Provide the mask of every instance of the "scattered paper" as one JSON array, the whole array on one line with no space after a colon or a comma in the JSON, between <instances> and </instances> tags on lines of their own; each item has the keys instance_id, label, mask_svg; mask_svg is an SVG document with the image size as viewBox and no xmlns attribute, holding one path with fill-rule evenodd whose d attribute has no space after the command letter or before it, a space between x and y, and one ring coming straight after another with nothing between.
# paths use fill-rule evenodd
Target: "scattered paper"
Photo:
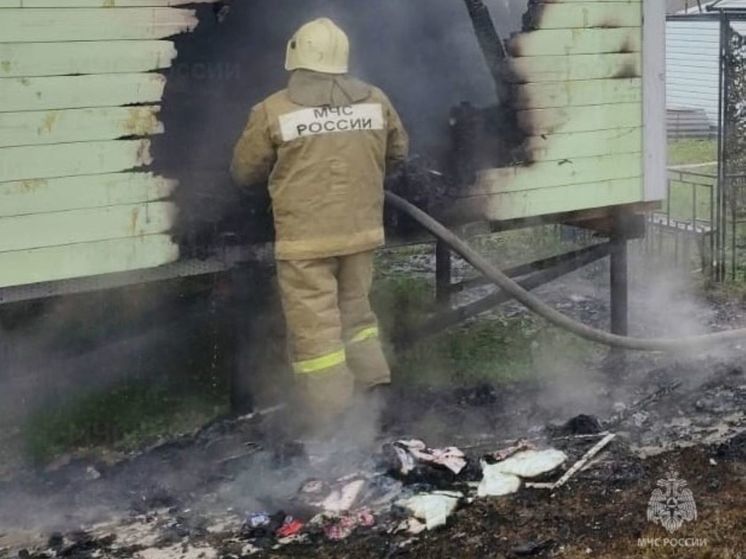
<instances>
[{"instance_id":1,"label":"scattered paper","mask_svg":"<svg viewBox=\"0 0 746 559\"><path fill-rule=\"evenodd\" d=\"M463 494L456 492L447 492L443 491L417 495L408 499L399 502L400 506L406 508L417 518L424 521L427 529L432 530L446 524L448 518L455 510L460 499L463 498Z\"/></svg>"},{"instance_id":2,"label":"scattered paper","mask_svg":"<svg viewBox=\"0 0 746 559\"><path fill-rule=\"evenodd\" d=\"M488 465L483 462L483 478L478 487L477 494L480 498L490 496L497 497L512 494L518 491L521 486L521 480L518 476L504 473L498 468L499 464Z\"/></svg>"},{"instance_id":3,"label":"scattered paper","mask_svg":"<svg viewBox=\"0 0 746 559\"><path fill-rule=\"evenodd\" d=\"M495 464L496 471L526 479L534 478L553 471L567 461L568 457L564 452L555 449L541 450L529 450L520 452L501 462Z\"/></svg>"}]
</instances>

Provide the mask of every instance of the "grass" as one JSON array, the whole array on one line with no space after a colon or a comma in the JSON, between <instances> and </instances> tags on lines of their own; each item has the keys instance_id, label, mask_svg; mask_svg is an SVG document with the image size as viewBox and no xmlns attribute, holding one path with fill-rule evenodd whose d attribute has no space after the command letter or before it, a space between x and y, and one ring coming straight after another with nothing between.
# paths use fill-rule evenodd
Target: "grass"
<instances>
[{"instance_id":1,"label":"grass","mask_svg":"<svg viewBox=\"0 0 746 559\"><path fill-rule=\"evenodd\" d=\"M696 220L710 220L711 198L712 188L704 186L695 186L674 181L671 183L670 196L670 206L664 203L663 210L670 207L670 212L672 219L684 220L690 222L696 216ZM696 215L693 209L696 207Z\"/></svg>"},{"instance_id":2,"label":"grass","mask_svg":"<svg viewBox=\"0 0 746 559\"><path fill-rule=\"evenodd\" d=\"M498 311L478 317L435 336L420 341L407 350L396 354L390 346L388 351L397 381L409 385L448 386L467 386L485 382L499 384L536 378L548 368L561 367L564 361L571 367L591 355L595 347L572 336L564 333L531 316L521 315L507 318ZM432 279L424 277L392 276L386 275L375 284L373 300L384 330L390 339L395 339L407 332L417 331L417 327L437 310L434 301L434 287ZM534 253L544 256L557 253L557 247L547 242L537 244L537 240L544 237L545 231L529 231L487 236L475 241L483 253L499 253L512 264L537 256L515 248L523 241L529 242ZM411 248L405 253L389 252L387 264L400 269L393 260L412 256ZM500 250L509 246L511 250Z\"/></svg>"},{"instance_id":3,"label":"grass","mask_svg":"<svg viewBox=\"0 0 746 559\"><path fill-rule=\"evenodd\" d=\"M228 410L229 394L227 369L231 337L221 337L228 325L210 313L211 292L208 286L176 282L67 298L44 309L19 309L14 316L5 316L4 326L19 335L40 335L39 351L49 355L50 362L58 354L65 358L83 356L77 376L97 379L90 386L80 383L76 386L42 389L30 413L17 425L0 425L3 430L17 428L14 445L23 449L27 462L43 465L65 454L98 454L101 450L127 452L150 444L160 439L191 431ZM134 338L132 350L124 354L108 348ZM100 350L101 356L94 360L86 357ZM108 358L121 361L108 367Z\"/></svg>"},{"instance_id":4,"label":"grass","mask_svg":"<svg viewBox=\"0 0 746 559\"><path fill-rule=\"evenodd\" d=\"M713 139L683 139L670 141L668 147L668 161L669 165L690 165L713 162L717 160L717 141Z\"/></svg>"},{"instance_id":5,"label":"grass","mask_svg":"<svg viewBox=\"0 0 746 559\"><path fill-rule=\"evenodd\" d=\"M685 221L690 221L696 216L697 220L710 220L711 196L712 188L705 186L697 186L672 180L670 190L670 200L664 202L663 211L670 207L670 218ZM695 165L717 161L717 140L687 139L669 142L669 166L690 165ZM691 177L692 180L706 184L714 184L717 167L717 164L691 168L691 172L704 175L712 175L713 178L701 177Z\"/></svg>"},{"instance_id":6,"label":"grass","mask_svg":"<svg viewBox=\"0 0 746 559\"><path fill-rule=\"evenodd\" d=\"M136 449L163 438L191 431L227 411L227 399L217 391L178 388L168 383L156 385L139 382L132 384L123 384L102 392L92 393L63 405L52 406L36 413L29 418L22 430L27 456L35 464L44 464L65 453L91 450L102 446L124 452Z\"/></svg>"},{"instance_id":7,"label":"grass","mask_svg":"<svg viewBox=\"0 0 746 559\"><path fill-rule=\"evenodd\" d=\"M528 317L498 318L477 319L461 327L420 342L412 349L400 355L395 367L400 381L410 385L447 386L470 386L485 382L496 385L541 378L547 365L545 357L551 354L576 363L589 356L593 348L542 324L538 321Z\"/></svg>"}]
</instances>

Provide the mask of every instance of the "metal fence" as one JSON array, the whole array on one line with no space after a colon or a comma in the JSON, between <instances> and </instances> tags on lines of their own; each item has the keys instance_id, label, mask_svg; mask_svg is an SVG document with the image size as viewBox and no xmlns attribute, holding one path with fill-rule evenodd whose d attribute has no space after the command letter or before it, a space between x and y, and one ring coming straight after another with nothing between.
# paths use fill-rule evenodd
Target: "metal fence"
<instances>
[{"instance_id":1,"label":"metal fence","mask_svg":"<svg viewBox=\"0 0 746 559\"><path fill-rule=\"evenodd\" d=\"M716 237L713 232L717 194L717 176L713 173L675 169L669 169L666 199L661 209L647 216L648 232L644 244L645 252L654 253L660 257L667 257L674 265L702 270L710 274L713 268L712 258L716 251Z\"/></svg>"},{"instance_id":2,"label":"metal fence","mask_svg":"<svg viewBox=\"0 0 746 559\"><path fill-rule=\"evenodd\" d=\"M672 256L675 262L689 264L696 260L708 276L717 282L746 280L746 35L743 31L746 20L746 5L742 2L716 0L698 8L698 13L678 17L685 21L707 21L719 27L719 56L717 150L717 170L694 166L669 169L668 194L662 210L649 216L650 233L646 243L647 248Z\"/></svg>"},{"instance_id":3,"label":"metal fence","mask_svg":"<svg viewBox=\"0 0 746 559\"><path fill-rule=\"evenodd\" d=\"M667 196L661 209L647 215L648 233L644 242L645 250L680 267L701 270L713 281L746 281L746 174L718 176L716 172L703 172L673 167L668 173Z\"/></svg>"}]
</instances>

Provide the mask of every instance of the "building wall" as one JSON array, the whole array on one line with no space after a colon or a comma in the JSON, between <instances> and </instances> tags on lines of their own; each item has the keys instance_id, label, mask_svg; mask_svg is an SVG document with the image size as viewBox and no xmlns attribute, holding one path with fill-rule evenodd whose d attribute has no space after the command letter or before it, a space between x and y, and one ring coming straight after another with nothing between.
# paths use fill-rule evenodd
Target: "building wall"
<instances>
[{"instance_id":1,"label":"building wall","mask_svg":"<svg viewBox=\"0 0 746 559\"><path fill-rule=\"evenodd\" d=\"M509 220L661 199L665 182L661 170L665 164L663 57L663 40L665 4L656 0L553 0L536 6L543 11L536 30L515 35L508 46L513 57L507 65L516 90L519 126L530 136L526 142L530 164L487 170L481 173L465 198L454 209L454 218L478 215L491 220ZM646 16L646 40L649 44L643 58L643 12ZM649 104L644 123L643 104Z\"/></svg>"},{"instance_id":2,"label":"building wall","mask_svg":"<svg viewBox=\"0 0 746 559\"><path fill-rule=\"evenodd\" d=\"M718 117L719 74L719 48L720 42L719 21L690 21L675 20L667 22L666 58L667 64L666 78L667 82L667 109L693 108L705 110L711 125L717 127Z\"/></svg>"},{"instance_id":3,"label":"building wall","mask_svg":"<svg viewBox=\"0 0 746 559\"><path fill-rule=\"evenodd\" d=\"M166 79L159 71L170 66L177 53L168 38L198 25L192 10L176 7L196 0L0 0L0 287L154 267L179 259L178 250L169 236L175 210L169 198L176 184L151 172L150 137L164 131L157 114ZM508 44L512 58L506 72L513 77L519 123L528 137L531 165L486 170L454 209L456 214L492 220L505 220L632 203L659 198L651 171L663 165L654 131L665 116L653 101L662 91L656 57L664 50L655 42L663 37L665 5L656 0L547 0L532 3L537 29L514 35ZM643 42L643 12L647 30Z\"/></svg>"},{"instance_id":4,"label":"building wall","mask_svg":"<svg viewBox=\"0 0 746 559\"><path fill-rule=\"evenodd\" d=\"M207 0L0 0L0 287L134 270L166 264L178 259L178 250L168 234L175 211L168 199L176 184L151 172L150 137L164 131L157 114L166 79L159 71L170 66L177 52L167 37L193 29L198 24L193 11L172 6Z\"/></svg>"},{"instance_id":5,"label":"building wall","mask_svg":"<svg viewBox=\"0 0 746 559\"><path fill-rule=\"evenodd\" d=\"M691 108L705 110L712 128L718 126L720 25L718 21L686 20L676 19L667 22L666 56L667 64L667 108L672 109ZM733 26L736 31L746 36L746 23L734 22Z\"/></svg>"}]
</instances>

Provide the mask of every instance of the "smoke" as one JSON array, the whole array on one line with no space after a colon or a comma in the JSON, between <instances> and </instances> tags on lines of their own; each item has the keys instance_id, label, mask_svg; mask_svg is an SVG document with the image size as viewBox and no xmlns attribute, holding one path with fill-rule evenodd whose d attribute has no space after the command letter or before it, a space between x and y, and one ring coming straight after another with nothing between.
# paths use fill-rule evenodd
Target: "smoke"
<instances>
[{"instance_id":1,"label":"smoke","mask_svg":"<svg viewBox=\"0 0 746 559\"><path fill-rule=\"evenodd\" d=\"M613 413L613 405L619 403L629 404L639 399L659 382L683 381L685 386L694 386L712 373L716 366L736 357L732 349L722 348L682 350L673 353L611 352L606 348L570 338L563 351L548 351L545 347L537 346L534 357L537 374L544 386L536 401L547 411L549 417L566 419L582 412L607 417ZM717 329L717 307L707 300L698 274L689 271L686 262L674 264L665 251L647 250L645 241L629 241L629 335L641 338L673 338L701 335ZM600 329L610 328L610 298L608 261L604 261L537 290L537 294L577 320Z\"/></svg>"},{"instance_id":2,"label":"smoke","mask_svg":"<svg viewBox=\"0 0 746 559\"><path fill-rule=\"evenodd\" d=\"M207 494L198 506L209 512L220 512L229 509L248 512L264 510L277 510L286 507L294 508L293 502L302 483L312 479L331 481L357 473L373 471L373 458L381 448L382 441L380 429L384 402L378 395L360 394L352 407L332 424L323 429L307 434L303 439L303 453L296 457L291 456L286 463L278 466L278 449L282 451L282 444L270 433L267 437L268 449L257 454L234 479L222 484L213 492ZM276 421L290 420L280 412L272 419ZM263 429L273 430L271 425Z\"/></svg>"},{"instance_id":3,"label":"smoke","mask_svg":"<svg viewBox=\"0 0 746 559\"><path fill-rule=\"evenodd\" d=\"M152 445L152 426L168 417L184 429L208 414L219 397L221 388L211 388L224 372L223 350L231 338L219 338L214 315L210 313L211 292L193 280L77 295L0 307L0 338L2 345L0 380L0 526L69 524L67 518L76 515L96 518L98 499L69 503L69 494L60 490L60 496L48 495L59 489L52 481L44 491L32 483L28 491L16 483L59 477L58 469L68 470L66 463L78 460L94 464L104 455L104 460L122 456L127 437L133 436ZM111 450L87 459L91 446L108 445ZM199 389L205 403L192 411L194 394ZM86 479L85 465L82 471L73 470L80 480ZM162 416L149 418L146 410Z\"/></svg>"},{"instance_id":4,"label":"smoke","mask_svg":"<svg viewBox=\"0 0 746 559\"><path fill-rule=\"evenodd\" d=\"M0 418L4 421L19 421L41 407L56 407L106 389L126 379L147 379L173 371L185 360L185 347L194 347L193 337L202 334L200 328L204 323L184 321L184 316L195 318L206 315L209 299L184 292L189 289L186 282L176 282L168 285L144 286L49 299L43 301L17 304L0 308L0 338L3 344L3 359L0 374Z\"/></svg>"},{"instance_id":5,"label":"smoke","mask_svg":"<svg viewBox=\"0 0 746 559\"><path fill-rule=\"evenodd\" d=\"M434 166L445 168L450 147L449 110L466 100L479 107L496 103L495 87L479 47L465 5L455 0L280 0L269 2L233 2L228 16L219 21L208 6L199 10L201 23L196 32L176 38L179 55L169 72L161 116L167 132L153 140L156 170L181 182L175 198L181 212L175 234L183 244L214 244L216 231L237 231L245 243L266 239L270 228L267 194L258 190L243 199L228 174L233 147L245 125L251 107L288 84L284 63L287 41L303 23L320 16L332 17L349 33L352 47L352 73L382 88L391 97L411 135L413 152L431 160ZM497 26L504 37L520 29L527 0L489 0Z\"/></svg>"}]
</instances>

